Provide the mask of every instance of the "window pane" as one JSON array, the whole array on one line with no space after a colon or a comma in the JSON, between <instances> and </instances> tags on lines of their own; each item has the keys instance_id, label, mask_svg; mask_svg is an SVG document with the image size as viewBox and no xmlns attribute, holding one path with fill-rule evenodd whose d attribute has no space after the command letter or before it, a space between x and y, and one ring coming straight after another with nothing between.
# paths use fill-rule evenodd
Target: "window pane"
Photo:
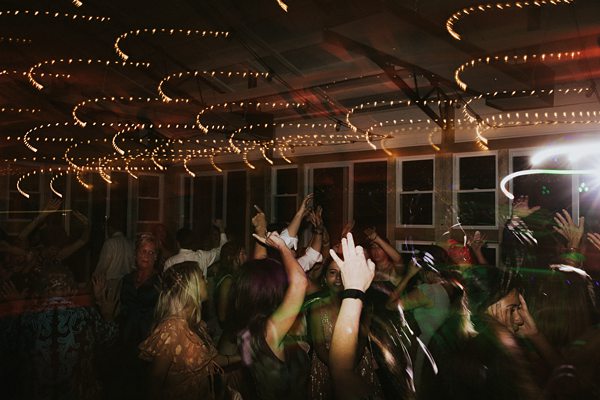
<instances>
[{"instance_id":1,"label":"window pane","mask_svg":"<svg viewBox=\"0 0 600 400\"><path fill-rule=\"evenodd\" d=\"M160 199L139 199L138 217L138 221L160 221Z\"/></svg>"},{"instance_id":2,"label":"window pane","mask_svg":"<svg viewBox=\"0 0 600 400\"><path fill-rule=\"evenodd\" d=\"M224 214L223 211L223 206L224 184L224 180L223 175L218 175L215 179L215 210L214 214L215 219L223 219Z\"/></svg>"},{"instance_id":3,"label":"window pane","mask_svg":"<svg viewBox=\"0 0 600 400\"><path fill-rule=\"evenodd\" d=\"M412 191L419 190L424 191L433 190L433 179L434 175L433 166L433 160L417 160L413 161L404 161L402 164L402 191Z\"/></svg>"},{"instance_id":4,"label":"window pane","mask_svg":"<svg viewBox=\"0 0 600 400\"><path fill-rule=\"evenodd\" d=\"M480 193L458 193L458 206L460 223L464 225L473 226L490 226L495 225L495 192L482 192Z\"/></svg>"},{"instance_id":5,"label":"window pane","mask_svg":"<svg viewBox=\"0 0 600 400\"><path fill-rule=\"evenodd\" d=\"M278 169L276 172L276 194L297 194L297 168L291 169Z\"/></svg>"},{"instance_id":6,"label":"window pane","mask_svg":"<svg viewBox=\"0 0 600 400\"><path fill-rule=\"evenodd\" d=\"M482 156L480 157L464 157L459 159L459 182L461 190L482 189L496 189L496 163L495 156Z\"/></svg>"},{"instance_id":7,"label":"window pane","mask_svg":"<svg viewBox=\"0 0 600 400\"><path fill-rule=\"evenodd\" d=\"M347 168L343 167L335 168L321 168L313 170L314 185L313 189L315 197L315 204L323 206L323 218L328 230L333 235L338 235L347 221L345 221L346 216L347 174Z\"/></svg>"},{"instance_id":8,"label":"window pane","mask_svg":"<svg viewBox=\"0 0 600 400\"><path fill-rule=\"evenodd\" d=\"M235 238L243 242L245 235L244 235L246 227L246 171L234 171L227 174L227 227L235 236Z\"/></svg>"},{"instance_id":9,"label":"window pane","mask_svg":"<svg viewBox=\"0 0 600 400\"><path fill-rule=\"evenodd\" d=\"M139 197L152 197L156 198L160 197L159 192L159 176L147 176L141 175L138 179L138 193Z\"/></svg>"},{"instance_id":10,"label":"window pane","mask_svg":"<svg viewBox=\"0 0 600 400\"><path fill-rule=\"evenodd\" d=\"M580 184L578 189L580 198L580 216L585 216L585 222L586 230L592 232L600 232L600 184L597 183L597 177L589 176L580 176L579 180Z\"/></svg>"},{"instance_id":11,"label":"window pane","mask_svg":"<svg viewBox=\"0 0 600 400\"><path fill-rule=\"evenodd\" d=\"M358 229L365 227L374 226L381 235L385 235L386 229L387 193L386 194L387 182L387 161L380 161L382 162L354 163L354 218Z\"/></svg>"},{"instance_id":12,"label":"window pane","mask_svg":"<svg viewBox=\"0 0 600 400\"><path fill-rule=\"evenodd\" d=\"M517 199L520 196L529 196L529 206L539 206L551 215L563 209L570 210L572 205L572 176L565 175L535 174L537 175L522 176L515 178L512 183L513 193ZM518 171L532 169L528 156L513 157L513 171ZM561 168L562 163L559 165L548 165L548 167L555 168Z\"/></svg>"},{"instance_id":13,"label":"window pane","mask_svg":"<svg viewBox=\"0 0 600 400\"><path fill-rule=\"evenodd\" d=\"M293 217L296 211L297 207L296 201L298 200L294 196L284 197L275 197L275 222L289 222Z\"/></svg>"},{"instance_id":14,"label":"window pane","mask_svg":"<svg viewBox=\"0 0 600 400\"><path fill-rule=\"evenodd\" d=\"M404 194L400 196L401 223L407 225L433 225L433 212L432 208L433 200L433 194L429 193L417 194Z\"/></svg>"},{"instance_id":15,"label":"window pane","mask_svg":"<svg viewBox=\"0 0 600 400\"><path fill-rule=\"evenodd\" d=\"M214 194L213 177L209 176L198 176L194 178L192 214L193 220L192 228L201 235L204 236L208 235L213 217L212 216L213 198Z\"/></svg>"}]
</instances>

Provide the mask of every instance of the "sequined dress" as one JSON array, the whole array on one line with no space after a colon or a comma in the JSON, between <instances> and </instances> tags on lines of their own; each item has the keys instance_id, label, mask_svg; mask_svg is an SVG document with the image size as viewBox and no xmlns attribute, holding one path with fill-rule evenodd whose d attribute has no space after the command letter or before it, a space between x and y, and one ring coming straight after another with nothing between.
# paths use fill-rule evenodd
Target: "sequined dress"
<instances>
[{"instance_id":1,"label":"sequined dress","mask_svg":"<svg viewBox=\"0 0 600 400\"><path fill-rule=\"evenodd\" d=\"M329 400L334 398L332 382L328 368L319 358L316 351L313 351L312 356L309 389L309 400ZM368 348L365 348L361 359L356 368L356 370L365 381L370 383L373 390L374 398L381 398L381 391L379 383L375 373L376 365L374 358ZM324 307L321 313L321 322L320 326L312 327L312 329L323 329L322 333L325 343L325 347L329 352L334 328L337 317L337 311L334 316L322 300L313 305L319 307Z\"/></svg>"},{"instance_id":2,"label":"sequined dress","mask_svg":"<svg viewBox=\"0 0 600 400\"><path fill-rule=\"evenodd\" d=\"M190 329L185 319L172 317L165 320L158 325L147 339L139 345L141 359L152 362L156 357L169 356L171 362L160 397L166 399L214 399L213 376L222 372L214 360L217 355L217 350L204 327L200 327L197 334Z\"/></svg>"}]
</instances>

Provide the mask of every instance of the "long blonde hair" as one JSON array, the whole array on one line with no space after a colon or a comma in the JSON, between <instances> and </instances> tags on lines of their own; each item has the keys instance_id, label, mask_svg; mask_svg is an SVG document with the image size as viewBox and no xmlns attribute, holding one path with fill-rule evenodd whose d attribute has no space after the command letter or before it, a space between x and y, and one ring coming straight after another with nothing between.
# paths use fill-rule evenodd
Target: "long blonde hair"
<instances>
[{"instance_id":1,"label":"long blonde hair","mask_svg":"<svg viewBox=\"0 0 600 400\"><path fill-rule=\"evenodd\" d=\"M161 280L161 290L155 312L155 326L167 318L175 316L181 317L187 320L188 324L191 328L197 327L201 320L201 302L206 300L206 285L204 281L203 273L197 263L192 261L187 261L174 265L165 272Z\"/></svg>"}]
</instances>

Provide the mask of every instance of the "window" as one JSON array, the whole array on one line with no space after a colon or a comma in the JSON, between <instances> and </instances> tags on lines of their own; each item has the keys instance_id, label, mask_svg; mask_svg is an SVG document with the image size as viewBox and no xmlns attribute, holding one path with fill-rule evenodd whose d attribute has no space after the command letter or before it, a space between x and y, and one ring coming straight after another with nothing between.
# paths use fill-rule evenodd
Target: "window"
<instances>
[{"instance_id":1,"label":"window","mask_svg":"<svg viewBox=\"0 0 600 400\"><path fill-rule=\"evenodd\" d=\"M297 168L274 168L272 171L272 184L273 190L271 222L280 222L290 220L295 213L298 206L297 202L298 192L298 172Z\"/></svg>"},{"instance_id":2,"label":"window","mask_svg":"<svg viewBox=\"0 0 600 400\"><path fill-rule=\"evenodd\" d=\"M223 219L229 232L237 238L244 241L247 223L246 210L247 171L243 170L237 171L227 171L220 174L197 174L193 178L188 175L183 175L180 202L182 213L180 217L180 225L192 229L203 237L208 236L211 232L212 222L216 219Z\"/></svg>"},{"instance_id":3,"label":"window","mask_svg":"<svg viewBox=\"0 0 600 400\"><path fill-rule=\"evenodd\" d=\"M570 212L573 218L585 217L585 226L587 231L596 232L600 231L600 186L596 177L591 175L569 175L538 174L518 177L510 181L510 190L517 197L523 195L529 196L529 205L534 206L539 205L542 209L537 213L541 220L551 221L555 213L565 209ZM534 168L553 169L593 169L595 161L587 162L583 160L573 165L566 157L555 157ZM511 172L534 169L529 160L535 149L512 151L510 167Z\"/></svg>"},{"instance_id":4,"label":"window","mask_svg":"<svg viewBox=\"0 0 600 400\"><path fill-rule=\"evenodd\" d=\"M497 203L497 166L496 155L487 153L479 153L455 156L454 190L454 203L456 207L456 217L463 226L471 227L497 227L496 217Z\"/></svg>"},{"instance_id":5,"label":"window","mask_svg":"<svg viewBox=\"0 0 600 400\"><path fill-rule=\"evenodd\" d=\"M381 235L386 235L387 209L387 160L370 160L357 162L315 164L307 166L308 177L306 191L315 193L315 203L322 206L324 221L333 239L337 240L345 224L351 220L355 221L355 232L361 232L364 228L374 226Z\"/></svg>"},{"instance_id":6,"label":"window","mask_svg":"<svg viewBox=\"0 0 600 400\"><path fill-rule=\"evenodd\" d=\"M161 221L162 209L162 200L161 200L163 176L157 175L139 175L137 181L138 197L137 195L138 207L138 223L146 223L151 222L160 223Z\"/></svg>"},{"instance_id":7,"label":"window","mask_svg":"<svg viewBox=\"0 0 600 400\"><path fill-rule=\"evenodd\" d=\"M397 219L399 224L411 226L433 226L434 216L434 161L433 157L414 159L410 158L398 160L397 167L397 178L398 196Z\"/></svg>"}]
</instances>

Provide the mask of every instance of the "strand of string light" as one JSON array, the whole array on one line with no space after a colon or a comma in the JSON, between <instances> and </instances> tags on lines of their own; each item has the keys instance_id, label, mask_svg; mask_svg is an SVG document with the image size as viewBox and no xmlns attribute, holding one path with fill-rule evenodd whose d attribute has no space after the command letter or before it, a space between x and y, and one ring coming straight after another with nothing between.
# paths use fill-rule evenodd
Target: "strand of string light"
<instances>
[{"instance_id":1,"label":"strand of string light","mask_svg":"<svg viewBox=\"0 0 600 400\"><path fill-rule=\"evenodd\" d=\"M160 82L157 89L160 96L164 102L169 102L173 100L173 98L167 95L164 91L163 87L172 79L180 79L186 77L198 77L198 76L215 78L214 77L224 78L239 77L243 78L250 77L258 78L261 77L265 79L269 77L269 72L258 72L236 71L221 71L193 70L195 71L190 71L174 73L163 78Z\"/></svg>"},{"instance_id":2,"label":"strand of string light","mask_svg":"<svg viewBox=\"0 0 600 400\"><path fill-rule=\"evenodd\" d=\"M58 122L52 123L42 124L32 128L27 131L22 137L24 145L33 152L37 152L39 148L37 148L30 143L30 135L40 130L55 127L70 127L77 126L77 124L73 122ZM109 127L116 127L129 126L134 124L124 123L103 123L105 122L97 123L95 122L91 124L92 126ZM53 141L58 138L52 138L52 142Z\"/></svg>"},{"instance_id":3,"label":"strand of string light","mask_svg":"<svg viewBox=\"0 0 600 400\"><path fill-rule=\"evenodd\" d=\"M80 7L84 4L79 0L71 0L72 4L76 6L76 7Z\"/></svg>"},{"instance_id":4,"label":"strand of string light","mask_svg":"<svg viewBox=\"0 0 600 400\"><path fill-rule=\"evenodd\" d=\"M89 104L103 102L143 102L145 103L158 102L162 103L161 99L157 98L145 97L123 96L106 96L104 97L99 97L91 99L87 99L75 105L72 111L73 118L76 124L82 127L86 127L88 123L77 116L78 110L89 105ZM181 100L175 100L175 103L189 103L189 99L183 99ZM193 129L193 125L181 124L185 126L185 129ZM156 128L161 128L164 124L156 124ZM164 127L170 128L172 124L165 124ZM179 128L180 124L173 124L173 127Z\"/></svg>"},{"instance_id":5,"label":"strand of string light","mask_svg":"<svg viewBox=\"0 0 600 400\"><path fill-rule=\"evenodd\" d=\"M43 90L44 86L37 81L34 77L35 70L44 66L51 66L57 64L65 64L69 65L74 63L91 65L93 64L97 64L105 66L117 66L150 67L150 63L138 62L133 63L133 62L103 60L97 59L96 60L90 59L74 59L54 59L41 61L30 68L27 75L29 82L38 90Z\"/></svg>"},{"instance_id":6,"label":"strand of string light","mask_svg":"<svg viewBox=\"0 0 600 400\"><path fill-rule=\"evenodd\" d=\"M222 37L226 38L229 36L229 32L225 31L198 30L190 29L160 28L159 28L143 28L129 31L120 35L116 40L114 44L114 48L117 54L123 61L127 61L129 59L129 55L125 53L121 46L121 42L131 36L135 37L144 34L144 35L167 34L171 36L175 34L184 34L187 36L198 35L204 37L210 37L217 38Z\"/></svg>"},{"instance_id":7,"label":"strand of string light","mask_svg":"<svg viewBox=\"0 0 600 400\"><path fill-rule=\"evenodd\" d=\"M461 35L456 30L456 24L464 17L470 15L480 14L494 10L499 10L522 9L530 7L556 6L563 5L570 5L574 3L574 0L534 0L526 1L507 1L494 3L482 4L466 7L453 13L447 20L445 25L448 32L451 36L457 40L461 40Z\"/></svg>"},{"instance_id":8,"label":"strand of string light","mask_svg":"<svg viewBox=\"0 0 600 400\"><path fill-rule=\"evenodd\" d=\"M277 2L277 3L283 11L288 12L288 5L281 0L276 0Z\"/></svg>"},{"instance_id":9,"label":"strand of string light","mask_svg":"<svg viewBox=\"0 0 600 400\"><path fill-rule=\"evenodd\" d=\"M0 113L27 113L36 114L34 113L39 112L42 110L35 108L26 108L6 107L1 107L0 109Z\"/></svg>"},{"instance_id":10,"label":"strand of string light","mask_svg":"<svg viewBox=\"0 0 600 400\"><path fill-rule=\"evenodd\" d=\"M548 53L538 54L508 55L492 55L471 60L463 64L455 70L454 78L456 83L463 91L467 90L468 86L461 77L464 71L468 69L473 68L482 64L489 64L495 62L508 64L523 63L538 61L544 62L547 61L556 61L573 60L581 56L581 51L571 51L569 52Z\"/></svg>"},{"instance_id":11,"label":"strand of string light","mask_svg":"<svg viewBox=\"0 0 600 400\"><path fill-rule=\"evenodd\" d=\"M60 173L53 176L50 180L49 185L50 189L54 194L60 198L63 198L63 195L59 192L58 192L54 186L54 181L65 174L62 172L60 172Z\"/></svg>"},{"instance_id":12,"label":"strand of string light","mask_svg":"<svg viewBox=\"0 0 600 400\"><path fill-rule=\"evenodd\" d=\"M68 172L70 168L58 166L60 167L41 168L43 169L31 171L23 175L18 178L16 184L16 188L19 193L26 198L30 198L30 194L25 191L21 186L22 182L29 177L34 176L38 174L42 174L46 171L50 173L57 171L60 173ZM63 196L53 188L52 183L53 185L53 180L50 180L50 186L51 190L60 197Z\"/></svg>"},{"instance_id":13,"label":"strand of string light","mask_svg":"<svg viewBox=\"0 0 600 400\"><path fill-rule=\"evenodd\" d=\"M28 45L32 43L32 40L27 38L23 38L5 37L0 37L0 43L18 44L21 45Z\"/></svg>"},{"instance_id":14,"label":"strand of string light","mask_svg":"<svg viewBox=\"0 0 600 400\"><path fill-rule=\"evenodd\" d=\"M46 77L64 79L68 79L72 76L70 74L60 73L44 73L46 72L35 73L34 71L33 75L35 76L39 75L41 77ZM21 75L25 77L29 77L29 71L6 70L2 70L1 72L0 70L0 76L5 75Z\"/></svg>"},{"instance_id":15,"label":"strand of string light","mask_svg":"<svg viewBox=\"0 0 600 400\"><path fill-rule=\"evenodd\" d=\"M27 16L40 17L63 18L70 19L76 21L78 20L82 21L105 22L109 22L111 17L82 15L67 13L49 11L29 10L0 10L0 16Z\"/></svg>"},{"instance_id":16,"label":"strand of string light","mask_svg":"<svg viewBox=\"0 0 600 400\"><path fill-rule=\"evenodd\" d=\"M209 129L202 123L200 119L203 114L221 108L225 111L231 111L235 106L243 110L245 105L247 107L252 107L258 110L268 108L272 111L279 110L280 107L284 109L305 107L307 103L285 102L251 102L241 101L239 102L227 102L208 106L201 109L196 116L196 124L203 133L208 133Z\"/></svg>"}]
</instances>

